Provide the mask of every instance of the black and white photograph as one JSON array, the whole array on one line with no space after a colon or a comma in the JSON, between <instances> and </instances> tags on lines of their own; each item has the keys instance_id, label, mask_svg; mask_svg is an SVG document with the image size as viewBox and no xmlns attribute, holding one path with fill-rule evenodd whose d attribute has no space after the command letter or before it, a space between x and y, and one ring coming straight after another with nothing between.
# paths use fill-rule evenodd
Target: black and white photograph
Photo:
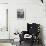
<instances>
[{"instance_id":1,"label":"black and white photograph","mask_svg":"<svg viewBox=\"0 0 46 46\"><path fill-rule=\"evenodd\" d=\"M0 46L46 46L46 0L0 0Z\"/></svg>"},{"instance_id":2,"label":"black and white photograph","mask_svg":"<svg viewBox=\"0 0 46 46\"><path fill-rule=\"evenodd\" d=\"M17 18L21 18L19 19L24 18L24 9L17 9Z\"/></svg>"}]
</instances>

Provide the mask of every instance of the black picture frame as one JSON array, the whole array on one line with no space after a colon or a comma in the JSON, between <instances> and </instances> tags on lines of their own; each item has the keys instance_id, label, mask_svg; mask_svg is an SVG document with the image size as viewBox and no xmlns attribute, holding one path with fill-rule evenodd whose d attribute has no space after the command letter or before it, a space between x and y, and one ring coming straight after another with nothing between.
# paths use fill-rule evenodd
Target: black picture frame
<instances>
[{"instance_id":1,"label":"black picture frame","mask_svg":"<svg viewBox=\"0 0 46 46\"><path fill-rule=\"evenodd\" d=\"M17 9L17 18L20 19L24 19L25 15L24 17L24 9Z\"/></svg>"}]
</instances>

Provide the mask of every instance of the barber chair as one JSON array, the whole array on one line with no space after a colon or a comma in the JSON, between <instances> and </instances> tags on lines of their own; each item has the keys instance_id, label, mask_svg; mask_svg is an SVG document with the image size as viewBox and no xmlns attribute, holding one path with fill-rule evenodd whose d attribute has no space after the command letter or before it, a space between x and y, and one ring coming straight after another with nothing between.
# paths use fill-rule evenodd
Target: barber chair
<instances>
[{"instance_id":1,"label":"barber chair","mask_svg":"<svg viewBox=\"0 0 46 46\"><path fill-rule=\"evenodd\" d=\"M27 23L27 31L22 31L20 35L19 33L20 39L20 45L22 41L30 41L31 46L34 44L32 43L38 43L38 45L40 41L39 37L40 29L40 24L33 23L31 24ZM26 38L25 40L24 35L27 34L28 34L32 36L31 38Z\"/></svg>"}]
</instances>

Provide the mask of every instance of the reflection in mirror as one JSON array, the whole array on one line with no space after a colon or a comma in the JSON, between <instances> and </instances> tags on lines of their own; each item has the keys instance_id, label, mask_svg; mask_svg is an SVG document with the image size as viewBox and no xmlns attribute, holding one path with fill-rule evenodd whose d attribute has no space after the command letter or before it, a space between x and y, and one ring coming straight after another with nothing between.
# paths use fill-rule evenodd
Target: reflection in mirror
<instances>
[{"instance_id":1,"label":"reflection in mirror","mask_svg":"<svg viewBox=\"0 0 46 46\"><path fill-rule=\"evenodd\" d=\"M0 3L0 31L8 31L8 6L9 5L5 4Z\"/></svg>"}]
</instances>

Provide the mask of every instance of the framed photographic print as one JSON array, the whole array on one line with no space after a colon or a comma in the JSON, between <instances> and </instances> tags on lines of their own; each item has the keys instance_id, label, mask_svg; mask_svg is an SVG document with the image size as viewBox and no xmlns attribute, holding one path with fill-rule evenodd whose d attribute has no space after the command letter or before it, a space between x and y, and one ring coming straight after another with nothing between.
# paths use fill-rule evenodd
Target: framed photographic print
<instances>
[{"instance_id":1,"label":"framed photographic print","mask_svg":"<svg viewBox=\"0 0 46 46\"><path fill-rule=\"evenodd\" d=\"M17 9L17 18L20 19L24 19L25 17L25 13L24 9Z\"/></svg>"}]
</instances>

